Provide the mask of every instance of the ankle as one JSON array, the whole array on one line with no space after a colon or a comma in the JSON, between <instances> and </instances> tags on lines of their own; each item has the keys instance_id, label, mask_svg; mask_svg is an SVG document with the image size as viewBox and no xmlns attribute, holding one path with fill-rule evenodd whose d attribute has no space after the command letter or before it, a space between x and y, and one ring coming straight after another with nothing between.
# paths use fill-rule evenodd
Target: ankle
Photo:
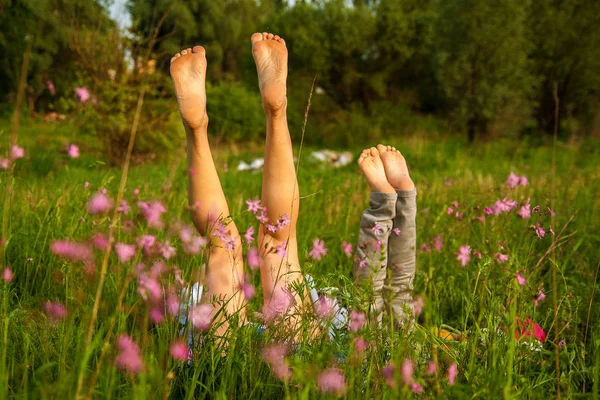
<instances>
[{"instance_id":1,"label":"ankle","mask_svg":"<svg viewBox=\"0 0 600 400\"><path fill-rule=\"evenodd\" d=\"M283 98L285 99L276 104L268 103L263 100L262 105L264 111L267 117L268 118L277 119L286 117L287 109L287 98Z\"/></svg>"}]
</instances>

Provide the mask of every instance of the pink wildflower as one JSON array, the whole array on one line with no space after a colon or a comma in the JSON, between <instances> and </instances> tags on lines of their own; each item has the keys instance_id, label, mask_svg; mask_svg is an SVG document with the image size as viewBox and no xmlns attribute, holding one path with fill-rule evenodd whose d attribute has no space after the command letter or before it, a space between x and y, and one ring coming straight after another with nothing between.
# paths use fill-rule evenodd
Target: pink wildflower
<instances>
[{"instance_id":1,"label":"pink wildflower","mask_svg":"<svg viewBox=\"0 0 600 400\"><path fill-rule=\"evenodd\" d=\"M367 258L365 258L359 262L359 267L362 268L366 268L369 264L369 259Z\"/></svg>"},{"instance_id":2,"label":"pink wildflower","mask_svg":"<svg viewBox=\"0 0 600 400\"><path fill-rule=\"evenodd\" d=\"M65 318L67 314L67 309L61 304L57 302L52 302L48 301L44 303L44 309L49 318L54 321L57 321Z\"/></svg>"},{"instance_id":3,"label":"pink wildflower","mask_svg":"<svg viewBox=\"0 0 600 400\"><path fill-rule=\"evenodd\" d=\"M190 312L190 320L194 327L202 331L208 330L211 324L212 320L213 306L210 304L200 304L193 307Z\"/></svg>"},{"instance_id":4,"label":"pink wildflower","mask_svg":"<svg viewBox=\"0 0 600 400\"><path fill-rule=\"evenodd\" d=\"M371 229L374 235L379 236L383 233L383 228L380 224L376 222Z\"/></svg>"},{"instance_id":5,"label":"pink wildflower","mask_svg":"<svg viewBox=\"0 0 600 400\"><path fill-rule=\"evenodd\" d=\"M136 242L140 248L143 248L145 253L148 255L152 255L152 250L156 242L156 237L152 235L142 235L142 236L136 239Z\"/></svg>"},{"instance_id":6,"label":"pink wildflower","mask_svg":"<svg viewBox=\"0 0 600 400\"><path fill-rule=\"evenodd\" d=\"M368 343L364 338L360 337L359 337L355 339L354 344L355 349L357 354L362 355L364 352L368 347Z\"/></svg>"},{"instance_id":7,"label":"pink wildflower","mask_svg":"<svg viewBox=\"0 0 600 400\"><path fill-rule=\"evenodd\" d=\"M117 243L115 246L115 250L118 257L121 263L125 263L129 261L135 254L136 253L136 249L135 245L129 245L122 243Z\"/></svg>"},{"instance_id":8,"label":"pink wildflower","mask_svg":"<svg viewBox=\"0 0 600 400\"><path fill-rule=\"evenodd\" d=\"M528 198L527 202L523 205L521 207L517 213L517 215L523 219L529 219L531 215L530 204L530 199Z\"/></svg>"},{"instance_id":9,"label":"pink wildflower","mask_svg":"<svg viewBox=\"0 0 600 400\"><path fill-rule=\"evenodd\" d=\"M136 196L138 196L140 192L141 191L137 188L136 187L133 191L133 195Z\"/></svg>"},{"instance_id":10,"label":"pink wildflower","mask_svg":"<svg viewBox=\"0 0 600 400\"><path fill-rule=\"evenodd\" d=\"M475 218L477 219L477 220L481 222L484 222L486 218L486 217L487 216L483 215Z\"/></svg>"},{"instance_id":11,"label":"pink wildflower","mask_svg":"<svg viewBox=\"0 0 600 400\"><path fill-rule=\"evenodd\" d=\"M335 299L325 295L321 296L320 295L318 299L315 303L315 311L318 317L322 319L327 319L332 318L335 310L336 303Z\"/></svg>"},{"instance_id":12,"label":"pink wildflower","mask_svg":"<svg viewBox=\"0 0 600 400\"><path fill-rule=\"evenodd\" d=\"M446 211L447 215L452 215L454 212L453 208L449 207L448 206Z\"/></svg>"},{"instance_id":13,"label":"pink wildflower","mask_svg":"<svg viewBox=\"0 0 600 400\"><path fill-rule=\"evenodd\" d=\"M411 385L411 389L415 394L419 394L423 392L423 386L415 382L414 381Z\"/></svg>"},{"instance_id":14,"label":"pink wildflower","mask_svg":"<svg viewBox=\"0 0 600 400\"><path fill-rule=\"evenodd\" d=\"M313 247L309 254L310 257L316 260L321 260L322 256L326 255L327 254L327 250L324 244L324 241L317 238L313 240Z\"/></svg>"},{"instance_id":15,"label":"pink wildflower","mask_svg":"<svg viewBox=\"0 0 600 400\"><path fill-rule=\"evenodd\" d=\"M470 246L466 245L462 245L464 246L460 246L460 249L458 254L457 255L456 259L460 261L461 262L461 266L464 267L468 264L471 259L470 254L471 250Z\"/></svg>"},{"instance_id":16,"label":"pink wildflower","mask_svg":"<svg viewBox=\"0 0 600 400\"><path fill-rule=\"evenodd\" d=\"M104 251L108 248L109 244L108 237L105 235L101 233L96 233L92 238L92 242L96 248L102 251Z\"/></svg>"},{"instance_id":17,"label":"pink wildflower","mask_svg":"<svg viewBox=\"0 0 600 400\"><path fill-rule=\"evenodd\" d=\"M523 276L518 273L517 272L516 277L518 282L520 286L524 286L526 284L526 280Z\"/></svg>"},{"instance_id":18,"label":"pink wildflower","mask_svg":"<svg viewBox=\"0 0 600 400\"><path fill-rule=\"evenodd\" d=\"M437 366L435 362L429 361L428 365L427 374L430 375L434 375L437 369Z\"/></svg>"},{"instance_id":19,"label":"pink wildflower","mask_svg":"<svg viewBox=\"0 0 600 400\"><path fill-rule=\"evenodd\" d=\"M526 318L522 320L516 315L515 320L517 325L517 329L515 331L515 339L525 339L533 337L541 342L545 342L547 337L541 326L536 323L529 318Z\"/></svg>"},{"instance_id":20,"label":"pink wildflower","mask_svg":"<svg viewBox=\"0 0 600 400\"><path fill-rule=\"evenodd\" d=\"M394 228L392 231L394 234L398 236L399 234L400 236L401 230L398 228Z\"/></svg>"},{"instance_id":21,"label":"pink wildflower","mask_svg":"<svg viewBox=\"0 0 600 400\"><path fill-rule=\"evenodd\" d=\"M10 159L6 158L0 157L0 168L2 169L6 169L10 168L11 164L11 163Z\"/></svg>"},{"instance_id":22,"label":"pink wildflower","mask_svg":"<svg viewBox=\"0 0 600 400\"><path fill-rule=\"evenodd\" d=\"M162 310L157 308L154 308L150 310L149 314L150 320L156 324L160 324L163 322L164 318L164 314Z\"/></svg>"},{"instance_id":23,"label":"pink wildflower","mask_svg":"<svg viewBox=\"0 0 600 400\"><path fill-rule=\"evenodd\" d=\"M93 254L92 250L88 244L71 242L72 241L60 240L52 243L51 246L51 251L58 256L66 258L72 261L87 261L93 259Z\"/></svg>"},{"instance_id":24,"label":"pink wildflower","mask_svg":"<svg viewBox=\"0 0 600 400\"><path fill-rule=\"evenodd\" d=\"M138 346L132 338L125 334L122 334L117 340L117 345L120 351L120 352L116 359L116 363L118 367L134 374L143 370L144 368L140 350Z\"/></svg>"},{"instance_id":25,"label":"pink wildflower","mask_svg":"<svg viewBox=\"0 0 600 400\"><path fill-rule=\"evenodd\" d=\"M176 253L176 249L172 246L170 244L169 240L166 240L165 243L160 246L160 252L163 257L167 260L168 260L173 257Z\"/></svg>"},{"instance_id":26,"label":"pink wildflower","mask_svg":"<svg viewBox=\"0 0 600 400\"><path fill-rule=\"evenodd\" d=\"M259 215L255 214L257 220L263 224L265 224L269 222L269 220L267 214L267 209L266 207L262 207L260 211L262 212Z\"/></svg>"},{"instance_id":27,"label":"pink wildflower","mask_svg":"<svg viewBox=\"0 0 600 400\"><path fill-rule=\"evenodd\" d=\"M276 246L276 254L282 258L284 258L287 254L287 249L286 251L287 245L287 241L285 241L278 246Z\"/></svg>"},{"instance_id":28,"label":"pink wildflower","mask_svg":"<svg viewBox=\"0 0 600 400\"><path fill-rule=\"evenodd\" d=\"M395 373L395 369L393 364L392 363L388 363L381 372L384 377L388 386L393 389L395 389L397 385L394 377Z\"/></svg>"},{"instance_id":29,"label":"pink wildflower","mask_svg":"<svg viewBox=\"0 0 600 400\"><path fill-rule=\"evenodd\" d=\"M69 144L67 147L67 154L72 158L79 158L80 156L80 150L78 146L74 144Z\"/></svg>"},{"instance_id":30,"label":"pink wildflower","mask_svg":"<svg viewBox=\"0 0 600 400\"><path fill-rule=\"evenodd\" d=\"M433 246L438 253L441 252L442 247L443 245L443 241L440 235L437 235L433 240Z\"/></svg>"},{"instance_id":31,"label":"pink wildflower","mask_svg":"<svg viewBox=\"0 0 600 400\"><path fill-rule=\"evenodd\" d=\"M149 227L161 229L163 226L163 224L161 215L166 212L166 209L160 202L156 201L149 203L143 201L139 201L138 204L147 222Z\"/></svg>"},{"instance_id":32,"label":"pink wildflower","mask_svg":"<svg viewBox=\"0 0 600 400\"><path fill-rule=\"evenodd\" d=\"M204 237L200 236L196 236L191 238L188 242L184 244L184 251L189 254L191 255L195 255L199 254L202 248L206 245L207 241Z\"/></svg>"},{"instance_id":33,"label":"pink wildflower","mask_svg":"<svg viewBox=\"0 0 600 400\"><path fill-rule=\"evenodd\" d=\"M353 253L353 245L344 241L342 243L342 248L345 254L349 257L351 257Z\"/></svg>"},{"instance_id":34,"label":"pink wildflower","mask_svg":"<svg viewBox=\"0 0 600 400\"><path fill-rule=\"evenodd\" d=\"M279 218L277 226L278 230L282 230L282 229L290 224L291 220L290 216L286 213L287 214L284 214Z\"/></svg>"},{"instance_id":35,"label":"pink wildflower","mask_svg":"<svg viewBox=\"0 0 600 400\"><path fill-rule=\"evenodd\" d=\"M273 233L277 231L277 227L273 225L269 224L266 224L266 228L268 231Z\"/></svg>"},{"instance_id":36,"label":"pink wildflower","mask_svg":"<svg viewBox=\"0 0 600 400\"><path fill-rule=\"evenodd\" d=\"M253 226L250 226L247 230L244 235L245 241L248 244L252 243L254 240L254 236L253 238L254 233L254 229Z\"/></svg>"},{"instance_id":37,"label":"pink wildflower","mask_svg":"<svg viewBox=\"0 0 600 400\"><path fill-rule=\"evenodd\" d=\"M497 260L498 264L502 264L507 261L508 261L509 257L507 256L509 255L498 253L496 255L496 262Z\"/></svg>"},{"instance_id":38,"label":"pink wildflower","mask_svg":"<svg viewBox=\"0 0 600 400\"><path fill-rule=\"evenodd\" d=\"M83 103L84 103L89 100L91 96L90 95L89 91L84 87L79 87L75 89L76 94L78 97L80 102Z\"/></svg>"},{"instance_id":39,"label":"pink wildflower","mask_svg":"<svg viewBox=\"0 0 600 400\"><path fill-rule=\"evenodd\" d=\"M249 283L245 282L241 284L241 289L246 299L250 299L254 297L255 295L255 289L253 285Z\"/></svg>"},{"instance_id":40,"label":"pink wildflower","mask_svg":"<svg viewBox=\"0 0 600 400\"><path fill-rule=\"evenodd\" d=\"M287 313L290 308L294 305L294 299L289 289L282 286L283 285L277 284L272 293L271 299L264 305L263 310L264 317L267 322L271 321Z\"/></svg>"},{"instance_id":41,"label":"pink wildflower","mask_svg":"<svg viewBox=\"0 0 600 400\"><path fill-rule=\"evenodd\" d=\"M170 354L175 360L180 361L184 361L188 359L190 354L190 350L184 340L179 339L175 341L170 345L169 350Z\"/></svg>"},{"instance_id":42,"label":"pink wildflower","mask_svg":"<svg viewBox=\"0 0 600 400\"><path fill-rule=\"evenodd\" d=\"M559 348L564 346L566 343L567 342L563 339L564 340L560 340L558 344L558 346Z\"/></svg>"},{"instance_id":43,"label":"pink wildflower","mask_svg":"<svg viewBox=\"0 0 600 400\"><path fill-rule=\"evenodd\" d=\"M120 206L117 209L117 211L122 213L126 215L129 214L130 210L130 206L128 204L127 200L123 199Z\"/></svg>"},{"instance_id":44,"label":"pink wildflower","mask_svg":"<svg viewBox=\"0 0 600 400\"><path fill-rule=\"evenodd\" d=\"M519 179L518 184L521 186L527 186L529 185L529 181L528 180L525 176L520 176Z\"/></svg>"},{"instance_id":45,"label":"pink wildflower","mask_svg":"<svg viewBox=\"0 0 600 400\"><path fill-rule=\"evenodd\" d=\"M540 302L546 299L546 295L544 294L542 290L538 290L538 293L534 299L534 303L535 307L538 307Z\"/></svg>"},{"instance_id":46,"label":"pink wildflower","mask_svg":"<svg viewBox=\"0 0 600 400\"><path fill-rule=\"evenodd\" d=\"M409 358L407 358L403 363L401 368L402 378L405 384L409 385L413 382L414 366L414 365L413 361Z\"/></svg>"},{"instance_id":47,"label":"pink wildflower","mask_svg":"<svg viewBox=\"0 0 600 400\"><path fill-rule=\"evenodd\" d=\"M456 364L454 363L452 363L449 368L448 371L448 384L450 385L454 385L456 377L457 377L458 373L458 369Z\"/></svg>"},{"instance_id":48,"label":"pink wildflower","mask_svg":"<svg viewBox=\"0 0 600 400\"><path fill-rule=\"evenodd\" d=\"M542 227L539 222L538 222L534 228L536 236L537 235L541 240L546 234L546 233L544 229Z\"/></svg>"},{"instance_id":49,"label":"pink wildflower","mask_svg":"<svg viewBox=\"0 0 600 400\"><path fill-rule=\"evenodd\" d=\"M14 161L14 160L21 159L24 157L24 149L21 147L17 145L13 145L10 149L9 158Z\"/></svg>"},{"instance_id":50,"label":"pink wildflower","mask_svg":"<svg viewBox=\"0 0 600 400\"><path fill-rule=\"evenodd\" d=\"M495 212L492 209L492 208L486 206L485 208L484 206L484 213L488 215L491 215Z\"/></svg>"},{"instance_id":51,"label":"pink wildflower","mask_svg":"<svg viewBox=\"0 0 600 400\"><path fill-rule=\"evenodd\" d=\"M55 86L52 80L48 80L46 83L48 89L53 97L56 93L55 88Z\"/></svg>"},{"instance_id":52,"label":"pink wildflower","mask_svg":"<svg viewBox=\"0 0 600 400\"><path fill-rule=\"evenodd\" d=\"M420 247L421 250L425 252L430 252L431 250L431 249L427 244L423 243Z\"/></svg>"},{"instance_id":53,"label":"pink wildflower","mask_svg":"<svg viewBox=\"0 0 600 400\"><path fill-rule=\"evenodd\" d=\"M519 183L519 177L515 174L512 172L511 172L508 177L505 183L505 184L511 188L515 188Z\"/></svg>"},{"instance_id":54,"label":"pink wildflower","mask_svg":"<svg viewBox=\"0 0 600 400\"><path fill-rule=\"evenodd\" d=\"M350 313L350 321L348 325L348 329L351 331L356 332L363 328L366 323L366 314L363 312L357 312L353 310Z\"/></svg>"},{"instance_id":55,"label":"pink wildflower","mask_svg":"<svg viewBox=\"0 0 600 400\"><path fill-rule=\"evenodd\" d=\"M144 300L147 301L150 299L157 301L161 300L163 296L163 292L162 287L159 281L155 277L147 276L144 274L140 274L138 278L138 287L137 291Z\"/></svg>"},{"instance_id":56,"label":"pink wildflower","mask_svg":"<svg viewBox=\"0 0 600 400\"><path fill-rule=\"evenodd\" d=\"M236 246L236 241L234 237L230 236L229 236L225 239L224 248L229 251L234 251L234 250Z\"/></svg>"},{"instance_id":57,"label":"pink wildflower","mask_svg":"<svg viewBox=\"0 0 600 400\"><path fill-rule=\"evenodd\" d=\"M332 368L324 370L320 373L317 379L317 385L320 391L324 393L330 393L336 396L341 396L345 394L346 390L346 383L344 374L338 369Z\"/></svg>"},{"instance_id":58,"label":"pink wildflower","mask_svg":"<svg viewBox=\"0 0 600 400\"><path fill-rule=\"evenodd\" d=\"M291 371L289 366L285 358L287 353L287 349L285 345L280 343L275 343L266 346L262 352L262 357L271 367L275 376L279 379L283 381L288 381L291 377Z\"/></svg>"},{"instance_id":59,"label":"pink wildflower","mask_svg":"<svg viewBox=\"0 0 600 400\"><path fill-rule=\"evenodd\" d=\"M170 314L174 316L177 315L180 307L180 305L178 297L173 291L169 291L166 301L166 308L169 313Z\"/></svg>"},{"instance_id":60,"label":"pink wildflower","mask_svg":"<svg viewBox=\"0 0 600 400\"><path fill-rule=\"evenodd\" d=\"M413 302L412 304L413 308L413 315L416 316L420 315L423 311L424 305L424 300L422 295L419 295Z\"/></svg>"},{"instance_id":61,"label":"pink wildflower","mask_svg":"<svg viewBox=\"0 0 600 400\"><path fill-rule=\"evenodd\" d=\"M13 281L14 277L14 275L10 267L5 267L2 274L2 279L7 283L9 283Z\"/></svg>"},{"instance_id":62,"label":"pink wildflower","mask_svg":"<svg viewBox=\"0 0 600 400\"><path fill-rule=\"evenodd\" d=\"M89 187L90 185L90 184L87 180L85 183L84 181L83 187L84 189Z\"/></svg>"},{"instance_id":63,"label":"pink wildflower","mask_svg":"<svg viewBox=\"0 0 600 400\"><path fill-rule=\"evenodd\" d=\"M553 210L548 207L547 206L548 213L550 216L554 218L556 215L556 214Z\"/></svg>"},{"instance_id":64,"label":"pink wildflower","mask_svg":"<svg viewBox=\"0 0 600 400\"><path fill-rule=\"evenodd\" d=\"M98 214L102 214L108 212L113 206L113 201L106 194L102 193L96 193L91 199L88 205L88 212L93 215Z\"/></svg>"},{"instance_id":65,"label":"pink wildflower","mask_svg":"<svg viewBox=\"0 0 600 400\"><path fill-rule=\"evenodd\" d=\"M259 256L258 249L254 247L252 247L248 249L247 259L249 268L255 271L260 265L260 260Z\"/></svg>"},{"instance_id":66,"label":"pink wildflower","mask_svg":"<svg viewBox=\"0 0 600 400\"><path fill-rule=\"evenodd\" d=\"M260 200L251 200L249 199L245 201L248 207L247 210L248 211L252 212L254 214L261 210Z\"/></svg>"},{"instance_id":67,"label":"pink wildflower","mask_svg":"<svg viewBox=\"0 0 600 400\"><path fill-rule=\"evenodd\" d=\"M555 235L555 231L553 230L552 226L550 226L549 231L553 236Z\"/></svg>"}]
</instances>

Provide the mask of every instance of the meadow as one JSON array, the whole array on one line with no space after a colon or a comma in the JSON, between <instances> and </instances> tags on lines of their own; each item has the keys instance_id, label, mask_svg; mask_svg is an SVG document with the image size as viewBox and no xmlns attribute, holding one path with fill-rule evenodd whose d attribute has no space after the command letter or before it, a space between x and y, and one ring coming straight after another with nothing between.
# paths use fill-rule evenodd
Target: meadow
<instances>
[{"instance_id":1,"label":"meadow","mask_svg":"<svg viewBox=\"0 0 600 400\"><path fill-rule=\"evenodd\" d=\"M214 338L214 326L198 333L199 339L188 361L179 322L167 303L154 304L142 278L156 261L162 262L160 295L165 298L177 292L178 271L185 282L205 261L204 250L193 250L181 233L183 224L190 226L187 201L187 175L184 149L163 160L142 160L130 168L119 212L90 215L90 200L102 192L114 201L117 197L122 169L108 167L91 141L67 123L22 125L19 141L25 156L14 161L14 178L6 171L0 173L3 188L12 179L10 210L4 199L5 241L0 326L0 397L25 399L82 398L190 399L197 398L439 398L557 398L600 398L600 334L597 281L600 258L599 178L600 142L592 138L562 142L499 140L469 145L458 138L427 139L416 135L387 138L405 155L418 190L417 237L417 273L414 292L418 325L411 333L395 332L387 321L381 328L369 323L359 329L340 328L333 339L288 341L283 360L273 361L267 351L280 341L274 328L260 333L258 322L232 331L228 347ZM311 157L313 149L297 147L300 193L299 248L304 271L314 276L317 288L335 287L337 300L356 312L366 311L352 282L352 259L343 251L342 242L356 243L361 213L368 203L369 190L354 163L338 169L323 164ZM235 170L239 162L261 157L261 145L238 143L213 149L233 218L241 232L259 225L245 201L260 197L261 173ZM134 253L124 263L103 239L113 225L115 243L136 244ZM248 316L261 309L261 291L258 271L247 269L257 293L248 303ZM156 201L164 206L160 224L149 222L142 209ZM320 261L308 256L315 237L323 240L328 252ZM74 159L65 152L65 143L79 143L82 153ZM78 251L65 254L56 243L79 243ZM95 302L103 266L107 269L100 301ZM151 234L157 242L147 248L140 239Z\"/></svg>"}]
</instances>

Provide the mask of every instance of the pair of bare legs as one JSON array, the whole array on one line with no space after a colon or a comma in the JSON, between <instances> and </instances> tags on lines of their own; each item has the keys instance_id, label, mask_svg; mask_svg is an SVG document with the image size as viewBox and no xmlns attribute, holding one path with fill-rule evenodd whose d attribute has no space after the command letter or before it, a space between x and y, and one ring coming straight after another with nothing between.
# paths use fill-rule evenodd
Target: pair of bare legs
<instances>
[{"instance_id":1,"label":"pair of bare legs","mask_svg":"<svg viewBox=\"0 0 600 400\"><path fill-rule=\"evenodd\" d=\"M288 289L303 280L298 258L296 228L299 206L299 192L286 114L287 104L286 89L288 53L284 39L270 33L256 33L251 36L252 52L256 65L263 107L266 117L266 135L262 184L262 206L266 208L266 215L271 224L275 224L281 216L287 214L290 218L290 224L275 232L267 231L265 224L261 224L258 234L261 279L264 293L264 306L266 314L272 307L277 312L289 312L303 303L303 296L297 293L289 295ZM207 65L205 49L200 45L182 51L172 58L170 70L180 111L187 137L187 156L189 173L189 204L193 205L191 215L194 225L202 235L210 234L211 227L220 219L227 218L230 214L226 198L222 189L212 156L207 135L208 119L206 108L205 82ZM246 300L240 286L244 275L242 248L239 231L232 220L224 228L225 233L215 238L209 254L206 276L207 298L217 298L225 304L226 315L221 318L220 332L224 333L229 324L226 317L238 313L243 322L245 318L244 307ZM275 253L276 248L284 246L287 254L283 257ZM289 300L282 305L282 298Z\"/></svg>"}]
</instances>

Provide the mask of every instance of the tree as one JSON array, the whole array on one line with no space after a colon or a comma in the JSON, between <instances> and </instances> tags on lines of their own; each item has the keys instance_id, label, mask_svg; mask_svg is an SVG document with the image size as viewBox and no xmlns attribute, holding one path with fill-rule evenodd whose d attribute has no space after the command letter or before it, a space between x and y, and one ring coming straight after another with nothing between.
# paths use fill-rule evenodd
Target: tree
<instances>
[{"instance_id":1,"label":"tree","mask_svg":"<svg viewBox=\"0 0 600 400\"><path fill-rule=\"evenodd\" d=\"M521 0L490 1L468 0L458 0L452 1L438 0L435 6L439 13L436 29L433 59L437 73L437 82L444 95L448 110L459 127L467 129L469 141L473 141L479 134L486 134L490 123L496 120L502 112L523 112L530 107L529 96L535 81L530 73L530 64L528 58L530 47L526 31L528 4Z\"/></svg>"},{"instance_id":2,"label":"tree","mask_svg":"<svg viewBox=\"0 0 600 400\"><path fill-rule=\"evenodd\" d=\"M538 102L535 113L539 128L546 133L553 133L555 105L554 90L555 85L560 104L558 126L567 115L579 116L585 121L593 118L597 109L600 93L600 2L581 0L552 0L537 3L530 10L529 17L532 27L530 34L534 46L531 54L534 64L534 71L541 81L537 94Z\"/></svg>"}]
</instances>

